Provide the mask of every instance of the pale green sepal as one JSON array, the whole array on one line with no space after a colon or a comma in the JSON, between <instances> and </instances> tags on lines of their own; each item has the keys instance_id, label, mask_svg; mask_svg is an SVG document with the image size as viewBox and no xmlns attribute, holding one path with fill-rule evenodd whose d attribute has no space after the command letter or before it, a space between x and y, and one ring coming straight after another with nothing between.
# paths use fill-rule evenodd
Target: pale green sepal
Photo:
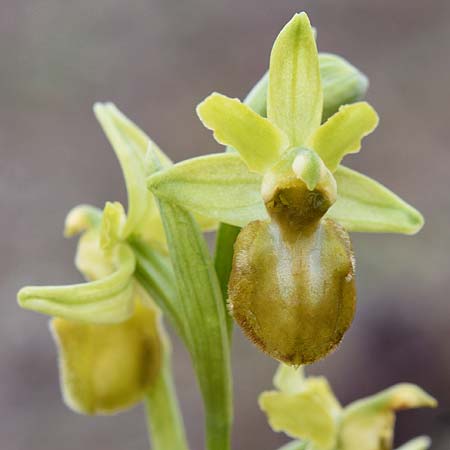
<instances>
[{"instance_id":1,"label":"pale green sepal","mask_svg":"<svg viewBox=\"0 0 450 450\"><path fill-rule=\"evenodd\" d=\"M404 383L396 385L377 394L354 402L345 408L341 423L339 441L340 448L344 450L382 450L392 448L393 436L395 421L395 411L424 407L437 407L437 401L416 385Z\"/></svg>"},{"instance_id":2,"label":"pale green sepal","mask_svg":"<svg viewBox=\"0 0 450 450\"><path fill-rule=\"evenodd\" d=\"M127 138L124 134L116 125L107 106L100 104L94 105L94 112L102 127L116 154L121 166L125 180L128 196L128 206L127 219L122 232L122 238L128 237L136 228L146 213L148 206L147 207L148 193L146 189L144 166L143 162L145 155L141 154L135 147L130 144Z\"/></svg>"},{"instance_id":3,"label":"pale green sepal","mask_svg":"<svg viewBox=\"0 0 450 450\"><path fill-rule=\"evenodd\" d=\"M232 225L243 226L254 220L267 220L268 216L260 194L261 182L261 176L249 171L239 155L231 153L223 153L194 158L182 162L168 169L154 174L147 179L148 187L158 197L174 204L180 205L188 210Z\"/></svg>"},{"instance_id":4,"label":"pale green sepal","mask_svg":"<svg viewBox=\"0 0 450 450\"><path fill-rule=\"evenodd\" d=\"M100 247L107 252L111 251L120 240L122 234L122 230L126 219L124 210L122 206L119 202L107 202L103 212L100 230Z\"/></svg>"},{"instance_id":5,"label":"pale green sepal","mask_svg":"<svg viewBox=\"0 0 450 450\"><path fill-rule=\"evenodd\" d=\"M431 440L429 437L425 436L421 436L414 439L408 442L397 448L397 450L428 450L431 446Z\"/></svg>"},{"instance_id":6,"label":"pale green sepal","mask_svg":"<svg viewBox=\"0 0 450 450\"><path fill-rule=\"evenodd\" d=\"M157 154L161 164L165 168L173 164L170 159L150 137L139 127L119 110L114 104L109 102L105 104L106 107L111 114L111 116L118 128L123 133L129 144L139 151L141 155L145 156L149 149Z\"/></svg>"},{"instance_id":7,"label":"pale green sepal","mask_svg":"<svg viewBox=\"0 0 450 450\"><path fill-rule=\"evenodd\" d=\"M291 394L283 392L273 391L263 392L259 398L259 403L260 407L267 415L271 428L276 432L282 431L293 438L305 440L312 442L314 446L321 450L332 450L335 448L337 431L337 423L333 414L322 400L322 396L317 394L313 389L307 389L295 394Z\"/></svg>"},{"instance_id":8,"label":"pale green sepal","mask_svg":"<svg viewBox=\"0 0 450 450\"><path fill-rule=\"evenodd\" d=\"M311 134L321 123L323 99L317 50L314 37L308 17L305 13L295 15L280 33L275 42L271 53L269 73L269 83L267 103L267 112L269 120L285 132L288 137L291 146L303 146Z\"/></svg>"},{"instance_id":9,"label":"pale green sepal","mask_svg":"<svg viewBox=\"0 0 450 450\"><path fill-rule=\"evenodd\" d=\"M334 174L337 183L338 195L337 200L327 213L327 217L336 221L352 232L369 232L390 233L415 234L423 227L424 219L419 212L381 184L370 178L346 167L340 165Z\"/></svg>"},{"instance_id":10,"label":"pale green sepal","mask_svg":"<svg viewBox=\"0 0 450 450\"><path fill-rule=\"evenodd\" d=\"M293 394L299 392L304 388L305 378L304 370L302 366L298 367L298 368L281 363L280 364L274 376L273 383L276 388L280 391L285 393L289 393Z\"/></svg>"},{"instance_id":11,"label":"pale green sepal","mask_svg":"<svg viewBox=\"0 0 450 450\"><path fill-rule=\"evenodd\" d=\"M378 124L379 120L378 116L374 109L366 102L359 102L351 105L347 105L340 107L338 112L331 117L312 134L309 143L309 147L315 150L322 159L331 172L335 171L345 155L351 153L357 153L361 147L361 140L375 129Z\"/></svg>"},{"instance_id":12,"label":"pale green sepal","mask_svg":"<svg viewBox=\"0 0 450 450\"><path fill-rule=\"evenodd\" d=\"M133 311L133 282L132 277L135 267L135 259L132 251L127 245L121 244L117 249L117 270L106 277L96 281L72 285L58 286L33 286L22 288L18 294L18 302L21 307L38 312L71 320L75 320L92 323L115 323L120 322L130 317Z\"/></svg>"},{"instance_id":13,"label":"pale green sepal","mask_svg":"<svg viewBox=\"0 0 450 450\"><path fill-rule=\"evenodd\" d=\"M77 206L70 210L65 219L64 232L64 237L71 237L97 226L101 223L102 211L99 209L90 205L86 205L82 204Z\"/></svg>"},{"instance_id":14,"label":"pale green sepal","mask_svg":"<svg viewBox=\"0 0 450 450\"><path fill-rule=\"evenodd\" d=\"M324 122L331 116L336 113L341 105L353 103L362 99L366 94L369 84L368 78L360 71L346 60L338 55L326 53L319 53L319 59L321 78L324 98L323 107L322 122Z\"/></svg>"},{"instance_id":15,"label":"pale green sepal","mask_svg":"<svg viewBox=\"0 0 450 450\"><path fill-rule=\"evenodd\" d=\"M214 137L219 143L231 146L236 149L252 171L262 173L272 166L278 159L281 154L289 145L285 135L274 125L237 99L232 99L217 93L213 93L197 106L197 114L205 126L214 131Z\"/></svg>"}]
</instances>

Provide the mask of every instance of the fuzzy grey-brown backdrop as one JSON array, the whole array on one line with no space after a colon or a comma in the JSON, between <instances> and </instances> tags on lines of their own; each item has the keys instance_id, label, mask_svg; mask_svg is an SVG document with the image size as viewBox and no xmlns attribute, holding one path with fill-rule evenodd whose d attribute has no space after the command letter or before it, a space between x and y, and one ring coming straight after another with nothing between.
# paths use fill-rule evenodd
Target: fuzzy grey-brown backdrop
<instances>
[{"instance_id":1,"label":"fuzzy grey-brown backdrop","mask_svg":"<svg viewBox=\"0 0 450 450\"><path fill-rule=\"evenodd\" d=\"M124 186L118 164L90 109L95 100L112 100L138 123L176 160L220 150L195 116L194 106L213 90L241 98L267 67L270 47L278 31L296 11L307 10L318 31L319 49L344 55L371 77L370 99L382 117L378 131L365 141L362 154L349 158L348 164L377 178L420 209L428 220L424 229L417 237L354 235L359 301L356 321L340 347L331 357L311 368L311 372L326 374L344 403L404 380L418 383L440 400L440 409L401 413L398 423L397 442L424 432L435 437L435 450L448 450L450 446L450 275L450 197L449 193L450 143L450 2L446 0L302 0L127 0L79 0L71 3L52 0L1 0L0 7L0 313L0 446L1 450L135 450L147 448L145 427L140 408L111 418L88 418L71 413L61 402L55 353L45 317L19 310L14 299L17 289L24 284L76 282L80 279L72 264L75 242L62 239L64 214L73 206L84 201L100 206L107 200L125 200ZM234 449L272 450L286 439L271 432L256 404L257 393L270 386L275 364L238 334L233 345L236 401ZM176 376L193 450L202 449L202 410L187 354L176 344Z\"/></svg>"}]
</instances>

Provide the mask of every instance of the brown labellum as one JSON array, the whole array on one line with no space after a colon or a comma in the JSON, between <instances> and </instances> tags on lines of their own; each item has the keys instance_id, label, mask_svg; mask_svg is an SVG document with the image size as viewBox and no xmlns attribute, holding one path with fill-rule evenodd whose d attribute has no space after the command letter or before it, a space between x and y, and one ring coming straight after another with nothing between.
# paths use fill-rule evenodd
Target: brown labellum
<instances>
[{"instance_id":1,"label":"brown labellum","mask_svg":"<svg viewBox=\"0 0 450 450\"><path fill-rule=\"evenodd\" d=\"M236 241L231 275L229 285L229 302L232 315L248 337L262 350L279 361L296 366L313 362L323 357L337 346L353 319L356 300L354 278L354 264L350 241L347 233L341 226L329 219L320 219L326 210L321 192L315 191L306 191L300 181L297 186L286 186L277 191L270 202L265 202L272 222L253 221L240 232ZM305 211L305 204L309 205L310 211ZM301 202L303 212L297 208ZM303 201L297 201L301 195Z\"/></svg>"}]
</instances>

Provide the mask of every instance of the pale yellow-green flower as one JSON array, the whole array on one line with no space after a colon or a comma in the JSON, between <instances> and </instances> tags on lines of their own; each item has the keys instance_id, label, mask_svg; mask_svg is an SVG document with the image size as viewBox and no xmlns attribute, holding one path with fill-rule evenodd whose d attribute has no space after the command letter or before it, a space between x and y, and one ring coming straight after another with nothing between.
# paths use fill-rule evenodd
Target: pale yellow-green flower
<instances>
[{"instance_id":1,"label":"pale yellow-green flower","mask_svg":"<svg viewBox=\"0 0 450 450\"><path fill-rule=\"evenodd\" d=\"M406 383L398 384L375 395L354 402L344 408L340 404L331 390L325 377L305 377L302 368L296 369L281 364L274 378L274 384L277 390L263 392L259 398L260 407L266 414L273 431L281 431L305 444L307 450L392 450L395 419L395 412L400 410L423 407L435 407L438 402L416 385ZM430 444L429 438L420 436L397 450L426 450Z\"/></svg>"}]
</instances>

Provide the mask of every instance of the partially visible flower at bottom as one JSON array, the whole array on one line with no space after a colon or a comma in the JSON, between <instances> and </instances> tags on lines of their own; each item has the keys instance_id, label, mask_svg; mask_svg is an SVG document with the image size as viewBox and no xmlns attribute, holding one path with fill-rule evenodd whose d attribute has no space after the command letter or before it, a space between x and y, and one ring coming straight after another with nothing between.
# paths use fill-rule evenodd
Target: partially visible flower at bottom
<instances>
[{"instance_id":1,"label":"partially visible flower at bottom","mask_svg":"<svg viewBox=\"0 0 450 450\"><path fill-rule=\"evenodd\" d=\"M282 431L305 444L307 450L392 450L395 419L395 412L400 410L424 407L437 407L437 401L416 385L405 383L398 384L372 396L354 402L343 408L334 395L325 377L305 377L302 368L296 369L281 364L274 378L274 384L277 390L263 392L259 398L260 407L265 412L273 431ZM431 441L426 436L414 439L397 450L427 450Z\"/></svg>"}]
</instances>

